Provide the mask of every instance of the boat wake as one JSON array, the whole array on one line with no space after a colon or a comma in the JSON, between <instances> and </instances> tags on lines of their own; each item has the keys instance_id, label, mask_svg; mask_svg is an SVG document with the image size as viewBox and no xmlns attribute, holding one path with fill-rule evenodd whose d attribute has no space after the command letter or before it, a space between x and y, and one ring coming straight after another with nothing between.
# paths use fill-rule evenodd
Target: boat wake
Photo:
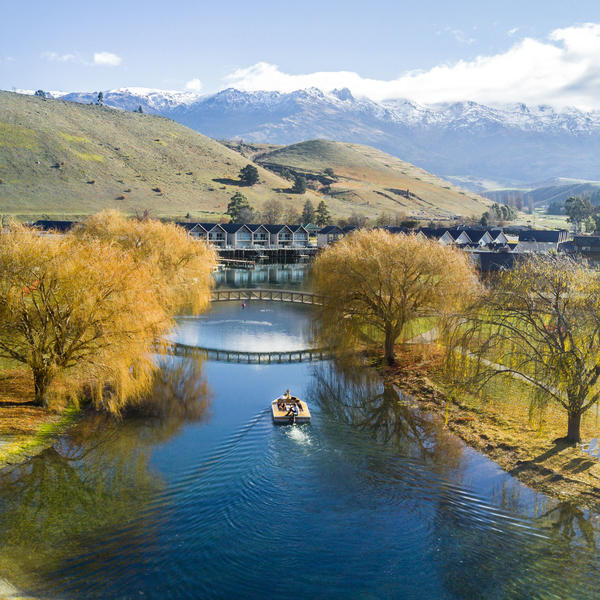
<instances>
[{"instance_id":1,"label":"boat wake","mask_svg":"<svg viewBox=\"0 0 600 600\"><path fill-rule=\"evenodd\" d=\"M311 438L306 428L298 425L294 425L287 428L285 432L288 438L301 445L306 446L310 446L312 442Z\"/></svg>"}]
</instances>

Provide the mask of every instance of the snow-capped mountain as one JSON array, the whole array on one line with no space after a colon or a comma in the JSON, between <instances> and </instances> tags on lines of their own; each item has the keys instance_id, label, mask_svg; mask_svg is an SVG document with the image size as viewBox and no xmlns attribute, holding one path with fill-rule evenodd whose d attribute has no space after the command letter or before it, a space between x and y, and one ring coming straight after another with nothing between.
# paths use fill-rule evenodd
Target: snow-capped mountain
<instances>
[{"instance_id":1,"label":"snow-capped mountain","mask_svg":"<svg viewBox=\"0 0 600 600\"><path fill-rule=\"evenodd\" d=\"M168 117L213 138L280 144L288 144L315 138L324 138L372 145L442 176L468 180L491 180L512 184L555 177L566 177L600 180L600 111L586 112L573 108L558 110L548 105L528 106L521 104L486 106L473 102L458 102L425 106L402 98L378 103L368 99L354 97L348 89L326 92L313 88L288 93L272 92L246 92L234 89L226 89L215 94L203 95L193 92L172 92L142 88L123 88L103 92L105 105L126 110L135 110L141 105L143 111ZM88 103L96 100L97 93L62 93L60 99Z\"/></svg>"}]
</instances>

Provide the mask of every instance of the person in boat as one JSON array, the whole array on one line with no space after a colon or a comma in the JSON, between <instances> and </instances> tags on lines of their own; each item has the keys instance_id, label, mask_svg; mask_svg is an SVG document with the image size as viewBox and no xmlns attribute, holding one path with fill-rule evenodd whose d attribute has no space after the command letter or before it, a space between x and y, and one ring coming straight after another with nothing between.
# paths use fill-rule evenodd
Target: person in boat
<instances>
[{"instance_id":1,"label":"person in boat","mask_svg":"<svg viewBox=\"0 0 600 600\"><path fill-rule=\"evenodd\" d=\"M299 415L299 411L297 406L294 402L293 404L291 404L286 415L286 416L291 418L289 419L292 420Z\"/></svg>"}]
</instances>

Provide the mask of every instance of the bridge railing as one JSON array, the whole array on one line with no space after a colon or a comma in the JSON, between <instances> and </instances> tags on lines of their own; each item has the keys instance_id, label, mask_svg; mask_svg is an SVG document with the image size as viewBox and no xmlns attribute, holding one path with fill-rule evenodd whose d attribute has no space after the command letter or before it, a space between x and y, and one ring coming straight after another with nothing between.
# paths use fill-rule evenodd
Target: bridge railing
<instances>
[{"instance_id":1,"label":"bridge railing","mask_svg":"<svg viewBox=\"0 0 600 600\"><path fill-rule=\"evenodd\" d=\"M288 351L272 351L268 352L242 351L193 346L164 340L155 346L155 351L181 357L199 357L224 362L254 363L259 364L282 363L311 362L325 360L330 358L334 355L331 350L323 348L312 348Z\"/></svg>"},{"instance_id":2,"label":"bridge railing","mask_svg":"<svg viewBox=\"0 0 600 600\"><path fill-rule=\"evenodd\" d=\"M211 293L211 302L220 301L266 300L271 301L287 302L314 305L318 305L322 304L322 296L313 293L300 291L275 289L257 288L240 289L214 290Z\"/></svg>"}]
</instances>

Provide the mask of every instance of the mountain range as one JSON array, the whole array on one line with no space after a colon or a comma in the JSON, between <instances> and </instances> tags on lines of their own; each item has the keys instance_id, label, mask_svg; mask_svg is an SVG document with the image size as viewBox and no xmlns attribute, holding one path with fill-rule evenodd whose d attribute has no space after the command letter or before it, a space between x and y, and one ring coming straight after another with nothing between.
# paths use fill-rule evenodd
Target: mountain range
<instances>
[{"instance_id":1,"label":"mountain range","mask_svg":"<svg viewBox=\"0 0 600 600\"><path fill-rule=\"evenodd\" d=\"M317 138L370 145L476 191L495 188L524 186L530 182L562 177L590 180L600 180L600 111L585 112L575 108L558 110L548 105L532 106L515 104L491 107L469 101L422 106L405 98L380 102L354 97L347 88L326 92L313 88L286 93L274 92L251 92L229 89L206 95L189 92L173 92L140 88L123 88L103 92L105 105L125 110L134 110L141 106L144 112L167 117L213 138L286 145ZM90 103L96 100L97 92L55 93L51 96L75 102Z\"/></svg>"}]
</instances>

